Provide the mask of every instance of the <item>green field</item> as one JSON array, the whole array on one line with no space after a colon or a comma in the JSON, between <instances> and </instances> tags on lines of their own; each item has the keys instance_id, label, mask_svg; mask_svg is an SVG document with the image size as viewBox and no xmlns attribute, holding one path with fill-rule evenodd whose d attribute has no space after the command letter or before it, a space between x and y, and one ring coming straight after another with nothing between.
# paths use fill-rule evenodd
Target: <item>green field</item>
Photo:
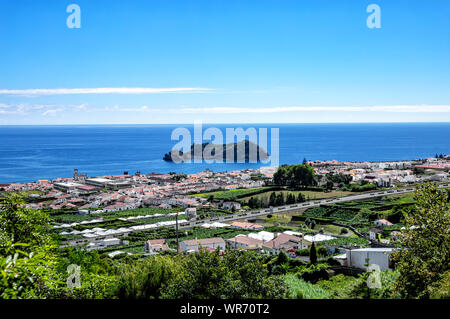
<instances>
[{"instance_id":1,"label":"green field","mask_svg":"<svg viewBox=\"0 0 450 319\"><path fill-rule=\"evenodd\" d=\"M216 199L231 200L235 200L242 197L247 196L254 194L257 194L265 190L269 190L273 187L266 186L268 187L261 187L245 189L237 189L231 190L217 191L205 193L192 194L191 197L199 197L208 198L212 196Z\"/></svg>"},{"instance_id":2,"label":"green field","mask_svg":"<svg viewBox=\"0 0 450 319\"><path fill-rule=\"evenodd\" d=\"M326 299L330 294L324 289L318 286L305 281L302 279L298 278L296 274L291 273L284 275L284 279L288 286L289 290L289 297L292 299Z\"/></svg>"},{"instance_id":3,"label":"green field","mask_svg":"<svg viewBox=\"0 0 450 319\"><path fill-rule=\"evenodd\" d=\"M172 213L180 211L180 209L174 209L152 208L138 208L134 209L104 213L95 213L87 215L79 215L77 211L73 210L69 210L65 213L57 214L52 214L53 220L58 223L68 223L86 221L97 219L101 217L105 220L113 220L119 218L123 218L133 216L137 216L152 215L158 213L163 214Z\"/></svg>"},{"instance_id":4,"label":"green field","mask_svg":"<svg viewBox=\"0 0 450 319\"><path fill-rule=\"evenodd\" d=\"M11 192L3 191L5 192L0 192L0 195L4 195L5 196L13 194L17 194L21 196L27 198L25 197L29 197L28 196L33 194L44 195L44 192L37 190L31 190L27 191L21 191Z\"/></svg>"},{"instance_id":5,"label":"green field","mask_svg":"<svg viewBox=\"0 0 450 319\"><path fill-rule=\"evenodd\" d=\"M271 193L275 192L277 194L282 193L286 198L288 194L294 194L296 198L300 192L307 200L312 200L328 198L333 197L341 197L350 195L355 193L344 191L339 191L337 190L328 192L312 191L297 191L281 190L279 191L270 191L258 194L252 196L250 195L242 198L241 200L246 202L252 197L256 198L261 199L269 200Z\"/></svg>"}]
</instances>

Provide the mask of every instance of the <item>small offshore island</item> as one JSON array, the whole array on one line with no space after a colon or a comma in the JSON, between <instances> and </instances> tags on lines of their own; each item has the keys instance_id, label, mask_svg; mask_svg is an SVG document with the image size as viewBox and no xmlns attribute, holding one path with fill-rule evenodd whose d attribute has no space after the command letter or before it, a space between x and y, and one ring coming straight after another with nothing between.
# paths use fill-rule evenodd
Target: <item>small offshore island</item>
<instances>
[{"instance_id":1,"label":"small offshore island","mask_svg":"<svg viewBox=\"0 0 450 319\"><path fill-rule=\"evenodd\" d=\"M189 153L184 153L179 150L173 150L165 154L163 158L164 161L172 162L176 161L179 162L183 161L185 162L193 160L191 159L210 160L221 159L226 163L227 155L231 152L233 155L233 162L243 162L247 163L251 162L250 151L256 150L255 152L257 155L256 161L259 162L269 159L269 155L266 150L255 143L247 140L225 144L215 144L206 142L201 145L201 157L194 153L197 144L192 144ZM222 155L216 154L216 150L222 151ZM246 151L242 152L242 147Z\"/></svg>"}]
</instances>

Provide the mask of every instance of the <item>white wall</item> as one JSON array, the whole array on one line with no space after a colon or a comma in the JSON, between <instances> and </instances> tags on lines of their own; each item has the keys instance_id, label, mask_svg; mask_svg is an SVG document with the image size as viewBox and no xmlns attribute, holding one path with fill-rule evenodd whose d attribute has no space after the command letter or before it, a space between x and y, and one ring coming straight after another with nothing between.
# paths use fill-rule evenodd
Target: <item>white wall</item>
<instances>
[{"instance_id":1,"label":"white wall","mask_svg":"<svg viewBox=\"0 0 450 319\"><path fill-rule=\"evenodd\" d=\"M181 242L180 245L181 251L193 250L197 252L199 251L199 245L194 245L188 246L183 242ZM208 247L215 249L220 246L220 250L225 250L225 243L215 243L213 244L205 244L200 246L205 248Z\"/></svg>"},{"instance_id":2,"label":"white wall","mask_svg":"<svg viewBox=\"0 0 450 319\"><path fill-rule=\"evenodd\" d=\"M363 269L367 269L367 266L365 264L369 263L370 264L377 264L380 268L380 270L384 270L389 269L389 254L392 252L387 250L382 248L379 250L374 250L376 249L368 250L360 249L346 251L347 257L347 261L348 265L354 267ZM369 261L367 263L366 258L369 258Z\"/></svg>"}]
</instances>

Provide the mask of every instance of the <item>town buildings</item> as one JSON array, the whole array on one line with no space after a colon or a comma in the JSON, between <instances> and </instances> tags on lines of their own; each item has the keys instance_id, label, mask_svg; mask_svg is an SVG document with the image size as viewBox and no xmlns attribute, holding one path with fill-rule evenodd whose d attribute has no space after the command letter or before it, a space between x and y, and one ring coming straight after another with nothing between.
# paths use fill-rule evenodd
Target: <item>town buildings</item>
<instances>
[{"instance_id":1,"label":"town buildings","mask_svg":"<svg viewBox=\"0 0 450 319\"><path fill-rule=\"evenodd\" d=\"M198 252L200 248L200 247L213 250L219 249L220 250L224 250L226 249L225 240L219 237L215 237L213 238L207 238L199 239L187 240L180 242L180 251L185 252Z\"/></svg>"}]
</instances>

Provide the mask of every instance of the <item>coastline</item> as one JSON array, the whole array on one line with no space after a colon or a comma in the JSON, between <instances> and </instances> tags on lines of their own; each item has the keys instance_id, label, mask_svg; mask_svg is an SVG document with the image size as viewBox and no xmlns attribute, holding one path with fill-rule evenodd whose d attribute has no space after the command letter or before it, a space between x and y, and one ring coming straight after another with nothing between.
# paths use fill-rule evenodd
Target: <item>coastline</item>
<instances>
[{"instance_id":1,"label":"coastline","mask_svg":"<svg viewBox=\"0 0 450 319\"><path fill-rule=\"evenodd\" d=\"M191 174L199 172L208 168L215 172L256 168L267 165L251 164L176 164L163 161L161 157L177 142L170 139L172 130L179 125L120 125L50 126L0 126L0 183L17 182L27 182L39 179L50 179L72 175L73 168L77 168L91 176L99 176L111 174L119 174L126 170L132 173L139 171L146 173L150 172L167 173L172 171ZM401 161L430 157L441 153L450 154L450 146L446 137L450 135L450 123L412 123L340 124L263 124L254 127L279 127L279 164L301 163L304 158L311 160L334 160L352 162L370 161L375 162ZM234 123L235 127L251 128L252 124L242 125ZM217 127L223 131L228 125L224 124ZM192 130L192 124L185 127ZM211 125L203 125L206 130ZM269 147L268 154L272 153Z\"/></svg>"}]
</instances>

